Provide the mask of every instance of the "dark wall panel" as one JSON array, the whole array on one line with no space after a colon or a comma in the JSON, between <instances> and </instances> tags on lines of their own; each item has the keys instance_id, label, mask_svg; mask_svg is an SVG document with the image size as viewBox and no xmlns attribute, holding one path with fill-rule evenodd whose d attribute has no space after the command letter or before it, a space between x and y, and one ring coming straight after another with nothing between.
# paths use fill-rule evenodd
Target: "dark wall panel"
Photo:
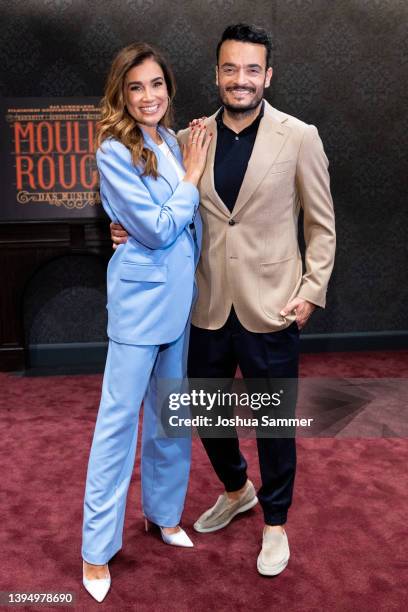
<instances>
[{"instance_id":1,"label":"dark wall panel","mask_svg":"<svg viewBox=\"0 0 408 612\"><path fill-rule=\"evenodd\" d=\"M11 3L1 2L2 41L0 52L0 92L6 96L100 96L111 59L119 48L137 39L143 39L157 44L172 59L178 83L177 126L183 126L191 117L212 113L219 103L214 78L215 47L223 28L230 23L242 20L264 25L272 31L274 38L274 77L267 97L274 106L318 126L329 158L337 220L338 246L335 270L329 292L327 310L316 315L308 327L307 332L345 332L407 329L406 289L407 249L407 147L408 143L407 92L408 55L406 29L408 4L405 0L289 0L257 1L209 0L202 2L143 0L18 0ZM87 307L92 306L101 326L105 321L104 300L92 292L87 295ZM76 338L89 339L89 325L79 320ZM47 330L45 342L53 342L52 334Z\"/></svg>"},{"instance_id":2,"label":"dark wall panel","mask_svg":"<svg viewBox=\"0 0 408 612\"><path fill-rule=\"evenodd\" d=\"M83 255L69 255L56 258L48 262L38 270L28 284L24 295L24 314L25 336L27 345L56 343L97 342L106 341L106 324L107 326L105 279L105 261L95 256Z\"/></svg>"}]
</instances>

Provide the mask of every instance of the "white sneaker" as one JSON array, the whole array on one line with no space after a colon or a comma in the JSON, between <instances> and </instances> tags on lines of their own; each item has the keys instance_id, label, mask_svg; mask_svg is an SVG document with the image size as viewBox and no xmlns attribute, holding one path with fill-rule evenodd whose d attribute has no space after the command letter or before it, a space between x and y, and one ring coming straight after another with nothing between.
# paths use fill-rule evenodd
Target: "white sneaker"
<instances>
[{"instance_id":1,"label":"white sneaker","mask_svg":"<svg viewBox=\"0 0 408 612\"><path fill-rule=\"evenodd\" d=\"M264 528L262 548L257 560L257 568L259 573L263 575L272 576L280 574L286 567L288 563L290 555L288 540L286 532L271 531Z\"/></svg>"},{"instance_id":2,"label":"white sneaker","mask_svg":"<svg viewBox=\"0 0 408 612\"><path fill-rule=\"evenodd\" d=\"M106 596L110 588L111 584L111 579L108 567L108 577L99 579L89 579L85 577L85 573L84 562L83 563L83 584L85 588L94 599L101 603Z\"/></svg>"}]
</instances>

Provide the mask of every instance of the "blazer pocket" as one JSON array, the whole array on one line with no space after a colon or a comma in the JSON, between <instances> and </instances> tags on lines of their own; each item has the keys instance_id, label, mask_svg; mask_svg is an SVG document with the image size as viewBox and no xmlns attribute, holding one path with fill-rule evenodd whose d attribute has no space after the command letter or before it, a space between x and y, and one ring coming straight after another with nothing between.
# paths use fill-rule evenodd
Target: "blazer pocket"
<instances>
[{"instance_id":1,"label":"blazer pocket","mask_svg":"<svg viewBox=\"0 0 408 612\"><path fill-rule=\"evenodd\" d=\"M132 263L122 263L120 269L120 276L121 280L158 283L165 283L167 280L167 265L163 265Z\"/></svg>"},{"instance_id":2,"label":"blazer pocket","mask_svg":"<svg viewBox=\"0 0 408 612\"><path fill-rule=\"evenodd\" d=\"M271 165L270 169L268 170L269 174L277 174L286 172L295 166L296 162L293 160L289 160L287 161L277 162Z\"/></svg>"},{"instance_id":3,"label":"blazer pocket","mask_svg":"<svg viewBox=\"0 0 408 612\"><path fill-rule=\"evenodd\" d=\"M299 289L302 277L302 260L295 255L272 263L260 263L259 286L259 302L264 313L270 318L276 320L283 321L280 311L297 293Z\"/></svg>"}]
</instances>

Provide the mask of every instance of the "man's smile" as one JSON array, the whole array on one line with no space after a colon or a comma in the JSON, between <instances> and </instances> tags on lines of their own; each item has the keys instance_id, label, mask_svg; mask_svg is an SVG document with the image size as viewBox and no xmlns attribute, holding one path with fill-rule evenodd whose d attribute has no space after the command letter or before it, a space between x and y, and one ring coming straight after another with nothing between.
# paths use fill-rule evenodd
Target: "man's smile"
<instances>
[{"instance_id":1,"label":"man's smile","mask_svg":"<svg viewBox=\"0 0 408 612\"><path fill-rule=\"evenodd\" d=\"M255 90L251 88L229 88L226 90L230 93L243 95L241 94L250 94L255 93Z\"/></svg>"}]
</instances>

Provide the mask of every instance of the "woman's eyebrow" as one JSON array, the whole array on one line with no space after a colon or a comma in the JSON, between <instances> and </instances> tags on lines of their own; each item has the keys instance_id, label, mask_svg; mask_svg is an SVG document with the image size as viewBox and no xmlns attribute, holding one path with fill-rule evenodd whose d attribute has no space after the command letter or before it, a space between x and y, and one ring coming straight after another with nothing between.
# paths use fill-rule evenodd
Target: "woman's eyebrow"
<instances>
[{"instance_id":1,"label":"woman's eyebrow","mask_svg":"<svg viewBox=\"0 0 408 612\"><path fill-rule=\"evenodd\" d=\"M141 81L132 81L128 83L128 86L135 85L143 85L143 82ZM163 80L163 77L161 76L159 76L152 79L151 80L152 84L153 83L159 80Z\"/></svg>"}]
</instances>

